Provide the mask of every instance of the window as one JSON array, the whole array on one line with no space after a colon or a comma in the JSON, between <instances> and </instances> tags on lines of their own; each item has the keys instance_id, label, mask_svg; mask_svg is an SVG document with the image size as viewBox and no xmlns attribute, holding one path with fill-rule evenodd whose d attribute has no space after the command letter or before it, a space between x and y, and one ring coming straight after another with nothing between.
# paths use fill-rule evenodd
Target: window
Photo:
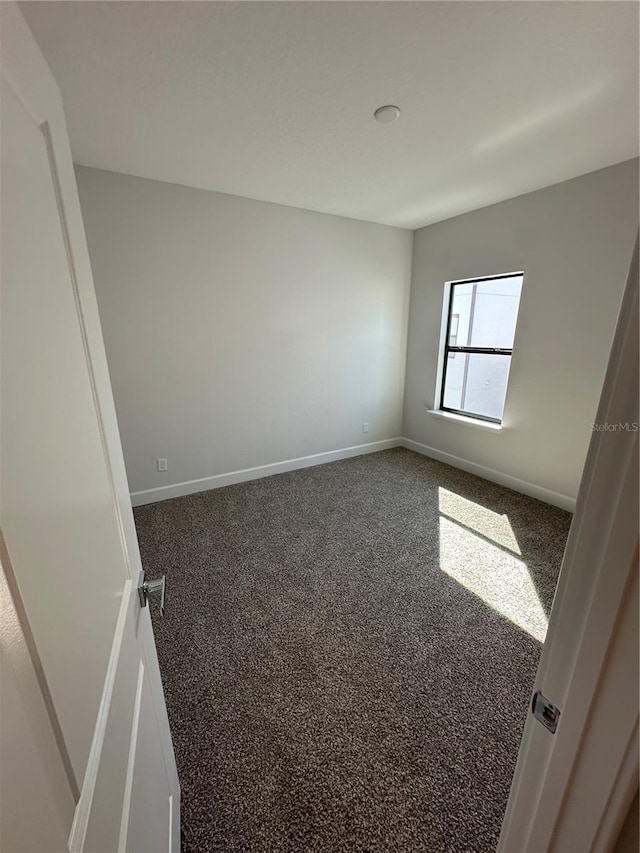
<instances>
[{"instance_id":1,"label":"window","mask_svg":"<svg viewBox=\"0 0 640 853\"><path fill-rule=\"evenodd\" d=\"M523 278L522 272L507 275L451 283L447 314L442 381L440 392L440 410L481 419L500 424L502 420Z\"/></svg>"},{"instance_id":2,"label":"window","mask_svg":"<svg viewBox=\"0 0 640 853\"><path fill-rule=\"evenodd\" d=\"M449 325L449 342L451 347L457 346L457 339L459 323L459 314L451 314ZM450 352L450 358L453 359L455 358L455 352Z\"/></svg>"}]
</instances>

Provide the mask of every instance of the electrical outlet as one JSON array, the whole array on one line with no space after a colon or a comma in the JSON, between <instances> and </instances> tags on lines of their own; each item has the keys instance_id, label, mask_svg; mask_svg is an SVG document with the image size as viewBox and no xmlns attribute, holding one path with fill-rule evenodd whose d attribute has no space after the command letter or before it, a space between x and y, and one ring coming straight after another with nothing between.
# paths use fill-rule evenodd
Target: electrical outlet
<instances>
[{"instance_id":1,"label":"electrical outlet","mask_svg":"<svg viewBox=\"0 0 640 853\"><path fill-rule=\"evenodd\" d=\"M165 472L168 470L168 466L167 459L165 458L160 458L158 459L157 460L157 471L160 472Z\"/></svg>"},{"instance_id":2,"label":"electrical outlet","mask_svg":"<svg viewBox=\"0 0 640 853\"><path fill-rule=\"evenodd\" d=\"M362 427L362 431L364 434L368 433L369 429L369 425L368 422L363 422Z\"/></svg>"}]
</instances>

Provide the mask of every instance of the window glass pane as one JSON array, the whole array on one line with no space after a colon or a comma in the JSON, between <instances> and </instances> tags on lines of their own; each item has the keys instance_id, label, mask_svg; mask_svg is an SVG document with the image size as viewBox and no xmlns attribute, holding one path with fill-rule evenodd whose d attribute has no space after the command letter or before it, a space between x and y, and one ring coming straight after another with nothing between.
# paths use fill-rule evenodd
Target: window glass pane
<instances>
[{"instance_id":1,"label":"window glass pane","mask_svg":"<svg viewBox=\"0 0 640 853\"><path fill-rule=\"evenodd\" d=\"M454 409L470 414L480 415L498 420L502 420L506 390L511 359L510 355L478 354L459 353L448 355L443 403L444 407Z\"/></svg>"},{"instance_id":2,"label":"window glass pane","mask_svg":"<svg viewBox=\"0 0 640 853\"><path fill-rule=\"evenodd\" d=\"M512 348L522 284L523 276L513 277L457 284L452 285L451 314L459 316L454 343L451 327L449 345L483 347Z\"/></svg>"}]
</instances>

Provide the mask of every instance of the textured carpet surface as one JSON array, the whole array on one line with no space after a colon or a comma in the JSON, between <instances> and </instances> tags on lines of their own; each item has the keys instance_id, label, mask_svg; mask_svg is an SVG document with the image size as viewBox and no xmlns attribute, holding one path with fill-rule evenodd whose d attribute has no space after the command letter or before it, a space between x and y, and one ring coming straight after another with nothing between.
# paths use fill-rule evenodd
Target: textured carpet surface
<instances>
[{"instance_id":1,"label":"textured carpet surface","mask_svg":"<svg viewBox=\"0 0 640 853\"><path fill-rule=\"evenodd\" d=\"M144 564L149 577L167 573L168 604L165 619L152 612L181 785L184 853L218 851L334 853L413 853L472 853L495 850L548 615L571 518L570 514L400 448L137 508L135 514Z\"/></svg>"}]
</instances>

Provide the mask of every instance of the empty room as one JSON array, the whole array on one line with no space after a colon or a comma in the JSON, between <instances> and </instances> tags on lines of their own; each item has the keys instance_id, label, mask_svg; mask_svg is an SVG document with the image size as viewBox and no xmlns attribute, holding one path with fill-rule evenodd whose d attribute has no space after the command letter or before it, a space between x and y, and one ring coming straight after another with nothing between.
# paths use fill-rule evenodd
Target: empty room
<instances>
[{"instance_id":1,"label":"empty room","mask_svg":"<svg viewBox=\"0 0 640 853\"><path fill-rule=\"evenodd\" d=\"M637 2L302 2L155 2L29 2L0 4L2 248L0 524L1 595L0 848L8 853L164 853L599 853L638 850L638 420L639 8Z\"/></svg>"}]
</instances>

